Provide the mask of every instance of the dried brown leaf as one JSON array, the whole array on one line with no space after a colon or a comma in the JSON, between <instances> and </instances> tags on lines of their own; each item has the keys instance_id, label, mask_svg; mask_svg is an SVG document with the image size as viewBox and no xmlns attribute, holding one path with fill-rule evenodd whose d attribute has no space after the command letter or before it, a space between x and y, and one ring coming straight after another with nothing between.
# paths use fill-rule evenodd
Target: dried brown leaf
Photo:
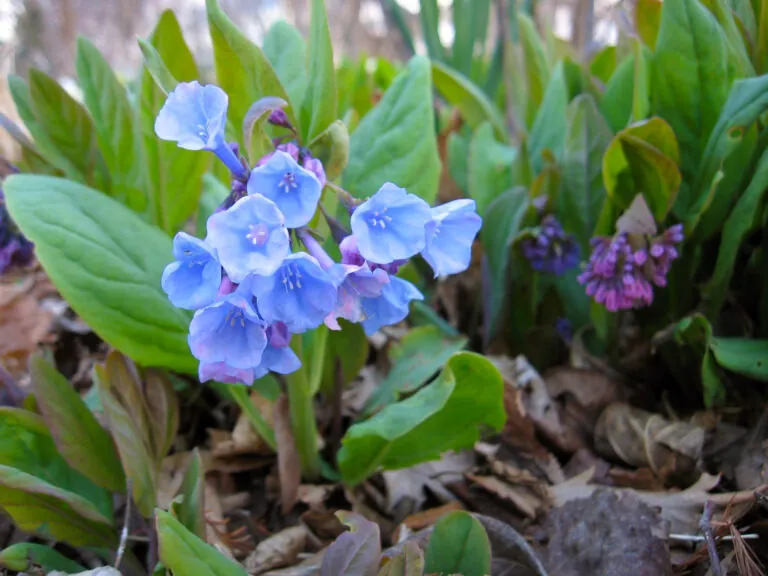
<instances>
[{"instance_id":1,"label":"dried brown leaf","mask_svg":"<svg viewBox=\"0 0 768 576\"><path fill-rule=\"evenodd\" d=\"M511 485L494 476L480 476L467 474L467 478L471 480L486 490L498 497L511 503L523 514L531 519L536 518L538 514L546 508L546 503L528 487Z\"/></svg>"},{"instance_id":2,"label":"dried brown leaf","mask_svg":"<svg viewBox=\"0 0 768 576\"><path fill-rule=\"evenodd\" d=\"M272 569L293 564L300 552L304 549L307 539L307 528L301 525L283 530L261 542L256 548L246 559L244 564L249 574L258 575Z\"/></svg>"},{"instance_id":3,"label":"dried brown leaf","mask_svg":"<svg viewBox=\"0 0 768 576\"><path fill-rule=\"evenodd\" d=\"M301 479L300 462L290 424L290 413L288 395L282 394L275 404L273 413L275 437L277 445L278 465L278 471L280 482L281 505L283 514L287 514L294 506L298 498L298 491Z\"/></svg>"}]
</instances>

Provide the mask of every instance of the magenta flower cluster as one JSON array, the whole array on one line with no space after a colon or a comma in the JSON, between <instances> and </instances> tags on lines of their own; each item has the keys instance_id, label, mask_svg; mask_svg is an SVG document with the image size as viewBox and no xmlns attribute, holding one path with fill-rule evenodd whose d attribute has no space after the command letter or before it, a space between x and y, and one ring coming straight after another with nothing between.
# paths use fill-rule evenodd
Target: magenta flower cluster
<instances>
[{"instance_id":1,"label":"magenta flower cluster","mask_svg":"<svg viewBox=\"0 0 768 576\"><path fill-rule=\"evenodd\" d=\"M662 234L652 238L624 233L620 233L612 237L596 237L592 239L593 252L583 272L579 275L578 280L585 287L587 295L613 312L623 309L640 308L651 304L654 296L654 287L665 287L667 283L666 278L672 263L679 255L676 246L682 242L684 237L682 225L676 225L669 228Z\"/></svg>"}]
</instances>

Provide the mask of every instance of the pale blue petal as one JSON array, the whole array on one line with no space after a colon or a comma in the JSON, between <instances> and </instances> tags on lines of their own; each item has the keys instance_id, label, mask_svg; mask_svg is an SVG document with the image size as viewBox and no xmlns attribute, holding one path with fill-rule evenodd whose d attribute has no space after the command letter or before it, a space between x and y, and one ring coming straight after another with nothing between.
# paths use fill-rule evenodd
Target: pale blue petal
<instances>
[{"instance_id":1,"label":"pale blue petal","mask_svg":"<svg viewBox=\"0 0 768 576\"><path fill-rule=\"evenodd\" d=\"M392 325L405 319L409 312L409 305L412 300L423 300L423 295L412 283L391 275L390 282L383 286L381 295L376 298L363 298L363 308L367 318L362 323L365 333L370 336L384 326Z\"/></svg>"},{"instance_id":2,"label":"pale blue petal","mask_svg":"<svg viewBox=\"0 0 768 576\"><path fill-rule=\"evenodd\" d=\"M173 250L177 261L168 265L164 271L161 281L162 288L168 295L170 301L177 307L190 310L194 310L207 306L215 301L222 278L221 266L215 257L214 250L203 241L180 231L174 239Z\"/></svg>"},{"instance_id":3,"label":"pale blue petal","mask_svg":"<svg viewBox=\"0 0 768 576\"><path fill-rule=\"evenodd\" d=\"M473 242L482 225L482 220L475 210L475 201L466 199L461 199L447 203L432 209L432 220L426 225L426 245L421 254L430 265L435 273L435 277L458 273L467 269L471 261L472 247Z\"/></svg>"}]
</instances>

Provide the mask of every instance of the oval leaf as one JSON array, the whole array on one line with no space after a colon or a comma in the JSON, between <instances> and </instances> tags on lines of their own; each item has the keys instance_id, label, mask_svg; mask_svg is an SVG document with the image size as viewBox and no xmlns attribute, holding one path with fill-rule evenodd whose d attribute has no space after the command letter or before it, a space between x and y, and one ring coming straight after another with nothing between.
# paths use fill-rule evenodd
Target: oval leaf
<instances>
[{"instance_id":1,"label":"oval leaf","mask_svg":"<svg viewBox=\"0 0 768 576\"><path fill-rule=\"evenodd\" d=\"M491 573L491 552L489 539L481 523L465 511L457 511L446 514L438 521L430 537L425 557L425 573L454 574L460 574L464 576L485 576Z\"/></svg>"}]
</instances>

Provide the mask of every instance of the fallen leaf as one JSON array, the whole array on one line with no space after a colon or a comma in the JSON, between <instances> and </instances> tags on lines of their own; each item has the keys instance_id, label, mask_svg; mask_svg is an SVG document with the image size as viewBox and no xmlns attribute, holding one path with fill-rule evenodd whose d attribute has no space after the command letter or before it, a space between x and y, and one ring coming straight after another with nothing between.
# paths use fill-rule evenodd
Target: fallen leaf
<instances>
[{"instance_id":1,"label":"fallen leaf","mask_svg":"<svg viewBox=\"0 0 768 576\"><path fill-rule=\"evenodd\" d=\"M345 530L344 526L335 514L329 511L311 510L307 510L301 516L301 520L311 531L317 538L327 541L331 541L335 539Z\"/></svg>"},{"instance_id":2,"label":"fallen leaf","mask_svg":"<svg viewBox=\"0 0 768 576\"><path fill-rule=\"evenodd\" d=\"M623 385L619 380L610 377L600 371L567 367L559 367L545 373L543 377L550 396L560 404L564 419L573 421L570 426L579 426L585 436L591 436L595 424L604 408L611 403L623 400L626 394Z\"/></svg>"},{"instance_id":3,"label":"fallen leaf","mask_svg":"<svg viewBox=\"0 0 768 576\"><path fill-rule=\"evenodd\" d=\"M281 394L274 406L273 414L275 437L277 445L278 471L280 482L280 490L281 506L283 514L287 514L294 506L298 498L298 491L301 479L300 461L290 424L290 409L287 395Z\"/></svg>"},{"instance_id":4,"label":"fallen leaf","mask_svg":"<svg viewBox=\"0 0 768 576\"><path fill-rule=\"evenodd\" d=\"M507 483L494 476L480 476L467 474L467 478L496 496L513 504L515 508L527 517L532 519L537 517L539 513L546 508L546 503L529 488L525 486L515 486Z\"/></svg>"},{"instance_id":5,"label":"fallen leaf","mask_svg":"<svg viewBox=\"0 0 768 576\"><path fill-rule=\"evenodd\" d=\"M264 439L257 434L245 413L241 411L237 420L231 436L232 445L231 450L237 453L272 454L273 450L269 446ZM254 390L250 395L250 399L252 403L260 413L269 427L274 427L274 403Z\"/></svg>"},{"instance_id":6,"label":"fallen leaf","mask_svg":"<svg viewBox=\"0 0 768 576\"><path fill-rule=\"evenodd\" d=\"M34 284L34 280L30 278L18 283L9 284L4 282L0 284L0 359L8 359L12 357L17 362L25 365L27 357L37 350L38 344L49 339L53 316L41 306L37 297L30 292Z\"/></svg>"},{"instance_id":7,"label":"fallen leaf","mask_svg":"<svg viewBox=\"0 0 768 576\"><path fill-rule=\"evenodd\" d=\"M411 515L402 521L402 525L413 531L417 531L432 525L445 514L452 511L465 509L459 500L455 500L438 507L425 510ZM393 539L397 541L400 538L394 537Z\"/></svg>"},{"instance_id":8,"label":"fallen leaf","mask_svg":"<svg viewBox=\"0 0 768 576\"><path fill-rule=\"evenodd\" d=\"M321 576L337 576L345 574L360 576L375 576L378 571L381 552L380 533L379 526L360 515L353 512L340 511L336 513L342 522L350 527L350 531L342 533L328 548L323 559L320 572Z\"/></svg>"},{"instance_id":9,"label":"fallen leaf","mask_svg":"<svg viewBox=\"0 0 768 576\"><path fill-rule=\"evenodd\" d=\"M300 552L304 549L307 539L307 529L302 525L284 529L259 543L254 551L246 558L244 565L249 574L258 575L272 569L293 564Z\"/></svg>"}]
</instances>

